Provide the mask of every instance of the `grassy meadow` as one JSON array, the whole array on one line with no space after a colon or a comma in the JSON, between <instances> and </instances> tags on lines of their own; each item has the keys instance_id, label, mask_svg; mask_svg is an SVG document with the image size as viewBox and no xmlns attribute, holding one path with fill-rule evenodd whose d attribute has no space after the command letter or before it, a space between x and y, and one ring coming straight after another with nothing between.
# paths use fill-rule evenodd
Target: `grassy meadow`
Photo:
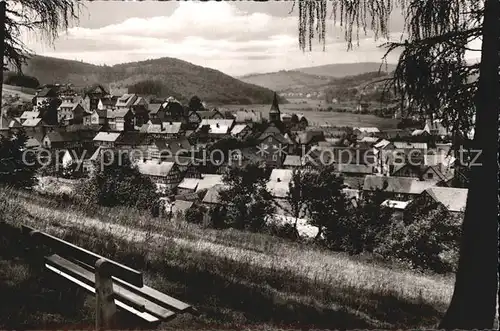
<instances>
[{"instance_id":1,"label":"grassy meadow","mask_svg":"<svg viewBox=\"0 0 500 331\"><path fill-rule=\"evenodd\" d=\"M304 114L308 120L310 126L319 126L327 124L332 126L369 127L377 127L381 129L387 129L396 128L398 120L378 117L370 114L357 114L346 112L328 112L326 111L320 112L319 108L327 109L330 105L334 109L340 106L335 104L326 104L321 100L299 99L289 99L290 103L282 104L279 105L281 111L287 113L294 114ZM271 104L253 104L251 105L226 105L220 106L221 109L235 111L242 109L253 110L262 113L263 118L268 118L268 114L270 109Z\"/></svg>"},{"instance_id":2,"label":"grassy meadow","mask_svg":"<svg viewBox=\"0 0 500 331\"><path fill-rule=\"evenodd\" d=\"M0 188L0 218L11 230L22 223L56 235L69 241L144 272L146 284L196 306L200 316L181 316L161 328L175 330L202 329L265 330L289 329L416 328L433 328L442 316L451 298L453 287L453 277L418 273L382 263L368 257L351 257L345 254L333 253L309 244L291 242L271 236L231 230L220 231L180 222L168 222L128 208L108 208L82 205L60 198L10 189ZM75 325L76 321L92 321L92 298L81 296L71 308L56 300L58 295L64 295L65 289L42 276L33 274L32 263L24 260L21 248L13 253L0 255L2 286L1 291L5 293L48 297L32 304L21 310L13 308L27 303L21 301L10 308L26 322L1 317L0 326L8 328L14 327ZM2 252L14 242L21 246L26 245L11 235L1 237ZM28 310L40 312L32 320L24 315ZM51 300L52 310L47 312L47 300ZM43 296L44 291L52 294Z\"/></svg>"}]
</instances>

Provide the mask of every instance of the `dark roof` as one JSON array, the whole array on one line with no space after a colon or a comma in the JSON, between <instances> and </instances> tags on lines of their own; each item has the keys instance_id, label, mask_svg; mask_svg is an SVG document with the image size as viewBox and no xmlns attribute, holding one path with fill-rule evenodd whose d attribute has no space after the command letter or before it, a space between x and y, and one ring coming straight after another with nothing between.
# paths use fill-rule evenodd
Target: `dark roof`
<instances>
[{"instance_id":1,"label":"dark roof","mask_svg":"<svg viewBox=\"0 0 500 331\"><path fill-rule=\"evenodd\" d=\"M117 102L118 97L114 96L108 96L100 99L100 100L104 106L110 107L114 107L116 104L116 100Z\"/></svg>"},{"instance_id":2,"label":"dark roof","mask_svg":"<svg viewBox=\"0 0 500 331\"><path fill-rule=\"evenodd\" d=\"M190 150L191 149L191 145L187 139L186 138L168 139L162 139L158 138L153 140L153 144L161 151L165 151L169 150L172 155L176 155L179 151L183 149L186 150Z\"/></svg>"},{"instance_id":3,"label":"dark roof","mask_svg":"<svg viewBox=\"0 0 500 331\"><path fill-rule=\"evenodd\" d=\"M215 115L219 114L222 115L219 111L215 110L208 110L204 111L198 111L194 113L198 114L201 119L212 119Z\"/></svg>"},{"instance_id":4,"label":"dark roof","mask_svg":"<svg viewBox=\"0 0 500 331\"><path fill-rule=\"evenodd\" d=\"M89 125L77 124L73 124L65 127L65 130L68 132L81 131L89 131L98 132L101 130L102 126L103 125L95 124Z\"/></svg>"},{"instance_id":5,"label":"dark roof","mask_svg":"<svg viewBox=\"0 0 500 331\"><path fill-rule=\"evenodd\" d=\"M303 131L297 133L297 137L296 139L297 143L302 144L307 144L315 142L323 141L325 140L323 131Z\"/></svg>"},{"instance_id":6,"label":"dark roof","mask_svg":"<svg viewBox=\"0 0 500 331\"><path fill-rule=\"evenodd\" d=\"M157 114L162 107L162 104L160 103L152 103L148 104L148 110L150 114Z\"/></svg>"},{"instance_id":7,"label":"dark roof","mask_svg":"<svg viewBox=\"0 0 500 331\"><path fill-rule=\"evenodd\" d=\"M58 88L52 87L45 87L37 93L37 97L56 97L58 96L57 89Z\"/></svg>"},{"instance_id":8,"label":"dark roof","mask_svg":"<svg viewBox=\"0 0 500 331\"><path fill-rule=\"evenodd\" d=\"M147 144L148 142L148 135L145 133L134 131L124 131L116 141L117 146L118 145L131 145L133 146L143 144Z\"/></svg>"},{"instance_id":9,"label":"dark roof","mask_svg":"<svg viewBox=\"0 0 500 331\"><path fill-rule=\"evenodd\" d=\"M109 93L102 85L98 84L93 84L84 90L84 94L86 95L91 94L101 94L108 95ZM103 91L98 91L99 89Z\"/></svg>"},{"instance_id":10,"label":"dark roof","mask_svg":"<svg viewBox=\"0 0 500 331\"><path fill-rule=\"evenodd\" d=\"M378 189L388 192L400 193L413 194L421 194L425 190L436 185L437 182L433 181L421 181L415 178L385 176L370 175L366 176L364 181L363 190L372 191Z\"/></svg>"},{"instance_id":11,"label":"dark roof","mask_svg":"<svg viewBox=\"0 0 500 331\"><path fill-rule=\"evenodd\" d=\"M76 132L62 132L54 131L49 133L45 136L52 142L50 143L59 142L71 142L80 140L80 135Z\"/></svg>"}]
</instances>

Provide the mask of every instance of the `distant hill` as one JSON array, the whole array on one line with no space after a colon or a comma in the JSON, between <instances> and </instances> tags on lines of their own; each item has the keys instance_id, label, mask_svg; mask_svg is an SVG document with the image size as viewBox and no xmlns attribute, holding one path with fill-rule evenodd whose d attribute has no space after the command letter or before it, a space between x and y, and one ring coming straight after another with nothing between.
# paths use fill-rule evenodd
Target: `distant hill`
<instances>
[{"instance_id":1,"label":"distant hill","mask_svg":"<svg viewBox=\"0 0 500 331\"><path fill-rule=\"evenodd\" d=\"M258 74L253 74L239 77L239 79L247 83L254 84L274 90L279 91L283 91L297 89L308 88L325 85L331 82L332 78L318 75L307 74L299 71L290 70L292 71L281 71L272 73Z\"/></svg>"},{"instance_id":2,"label":"distant hill","mask_svg":"<svg viewBox=\"0 0 500 331\"><path fill-rule=\"evenodd\" d=\"M333 85L337 86L347 82L352 85L353 76L357 81L358 85L362 85L365 78L363 75L377 73L380 68L380 63L371 62L367 63L335 64L284 71L260 74L253 74L237 77L244 82L257 85L281 92L302 92L309 93L315 91L320 91ZM381 74L385 75L387 72L391 72L395 69L396 65L383 65L381 69Z\"/></svg>"},{"instance_id":3,"label":"distant hill","mask_svg":"<svg viewBox=\"0 0 500 331\"><path fill-rule=\"evenodd\" d=\"M362 63L336 64L332 64L312 67L299 68L294 70L307 74L312 75L318 75L339 78L347 76L352 76L361 74L369 72L375 72L381 70L381 71L390 72L394 71L397 65L391 64L383 64L375 62L364 62Z\"/></svg>"},{"instance_id":4,"label":"distant hill","mask_svg":"<svg viewBox=\"0 0 500 331\"><path fill-rule=\"evenodd\" d=\"M189 99L192 95L197 95L204 101L211 103L244 104L263 103L272 103L273 91L263 87L250 84L241 81L216 70L195 65L188 62L173 58L163 58L138 62L127 63L111 66L99 66L82 62L41 56L33 56L23 68L24 74L36 77L41 84L60 83L71 83L79 88L96 83L100 83L113 89L127 87L147 82L153 82L161 87L161 94L157 97L167 97L171 95L181 96L185 99ZM282 98L281 102L287 101Z\"/></svg>"}]
</instances>

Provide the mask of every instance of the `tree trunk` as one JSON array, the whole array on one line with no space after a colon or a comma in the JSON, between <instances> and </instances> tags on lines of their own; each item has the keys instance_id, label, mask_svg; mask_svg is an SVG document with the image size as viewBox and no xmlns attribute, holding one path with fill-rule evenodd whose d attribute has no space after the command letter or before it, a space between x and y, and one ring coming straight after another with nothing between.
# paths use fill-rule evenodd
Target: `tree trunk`
<instances>
[{"instance_id":1,"label":"tree trunk","mask_svg":"<svg viewBox=\"0 0 500 331\"><path fill-rule=\"evenodd\" d=\"M4 129L3 128L3 121L2 117L4 116L3 106L2 103L3 81L3 75L4 71L3 70L4 62L5 46L3 40L0 44L0 50L1 58L0 62L2 70L0 72L0 130ZM2 34L4 33L5 25L6 6L6 2L4 1L0 1L0 29L2 30Z\"/></svg>"},{"instance_id":2,"label":"tree trunk","mask_svg":"<svg viewBox=\"0 0 500 331\"><path fill-rule=\"evenodd\" d=\"M476 115L475 134L473 143L474 149L483 151L478 161L482 166L471 165L471 177L463 227L463 235L460 250L460 255L453 296L449 307L439 327L443 329L493 329L495 323L498 282L497 270L498 258L498 187L497 166L498 132L498 113L500 109L500 85L499 81L500 53L500 0L486 0L483 30L482 54L478 90L476 97Z\"/></svg>"}]
</instances>

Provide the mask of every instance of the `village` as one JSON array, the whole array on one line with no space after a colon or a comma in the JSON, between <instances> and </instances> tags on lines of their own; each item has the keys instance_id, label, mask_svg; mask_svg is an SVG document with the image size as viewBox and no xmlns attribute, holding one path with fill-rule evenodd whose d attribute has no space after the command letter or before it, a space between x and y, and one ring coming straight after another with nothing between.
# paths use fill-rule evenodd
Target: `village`
<instances>
[{"instance_id":1,"label":"village","mask_svg":"<svg viewBox=\"0 0 500 331\"><path fill-rule=\"evenodd\" d=\"M225 186L222 179L225 170L232 165L260 164L272 169L267 188L279 206L286 206L285 200L294 169L313 169L322 164L331 165L344 179L344 192L354 203L366 193L377 190L386 192L385 207L391 208L396 215L402 215L412 201L427 197L444 206L449 212L456 213L464 210L467 194L467 170L457 162L457 156L451 148L451 135L438 120L427 120L424 127L412 129L395 129L381 130L375 127L337 127L329 125L310 127L306 115L281 113L277 93L267 115L247 109L232 112L214 108L210 110L194 96L187 107L172 97L161 99L133 94L111 95L105 87L97 84L86 88L84 93L76 93L69 87L62 85L50 85L40 88L33 100L32 109L23 112L16 117L2 116L2 137L23 129L27 136L26 150L35 154L45 176L61 177L90 176L105 154L114 151L127 152L140 172L154 182L162 196L162 216L170 218L189 209L197 202L210 208L221 203L217 193ZM299 233L306 236L314 236L318 229L307 225L307 220L301 219ZM289 207L278 208L275 216L285 222L291 218Z\"/></svg>"}]
</instances>

